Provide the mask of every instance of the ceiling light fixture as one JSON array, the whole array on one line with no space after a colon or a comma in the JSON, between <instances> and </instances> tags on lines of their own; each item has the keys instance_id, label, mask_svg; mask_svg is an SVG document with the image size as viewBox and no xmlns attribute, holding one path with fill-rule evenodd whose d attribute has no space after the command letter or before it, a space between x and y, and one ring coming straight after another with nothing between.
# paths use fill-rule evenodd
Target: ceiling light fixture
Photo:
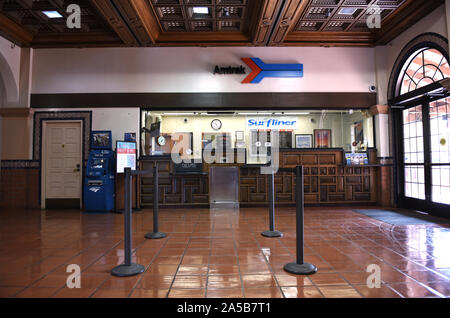
<instances>
[{"instance_id":1,"label":"ceiling light fixture","mask_svg":"<svg viewBox=\"0 0 450 318\"><path fill-rule=\"evenodd\" d=\"M63 18L63 16L57 11L43 11L41 12L49 18L52 19L59 18Z\"/></svg>"},{"instance_id":2,"label":"ceiling light fixture","mask_svg":"<svg viewBox=\"0 0 450 318\"><path fill-rule=\"evenodd\" d=\"M196 14L203 14L201 15L209 14L209 8L207 7L193 7L193 13Z\"/></svg>"},{"instance_id":3,"label":"ceiling light fixture","mask_svg":"<svg viewBox=\"0 0 450 318\"><path fill-rule=\"evenodd\" d=\"M357 8L350 8L346 7L348 8L341 8L341 10L339 12L340 15L353 15L357 10Z\"/></svg>"}]
</instances>

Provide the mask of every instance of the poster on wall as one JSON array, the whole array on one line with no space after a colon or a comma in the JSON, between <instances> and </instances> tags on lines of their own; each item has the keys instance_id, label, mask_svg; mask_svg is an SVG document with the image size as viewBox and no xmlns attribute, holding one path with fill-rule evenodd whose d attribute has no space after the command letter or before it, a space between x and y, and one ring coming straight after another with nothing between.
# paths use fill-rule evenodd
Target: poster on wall
<instances>
[{"instance_id":1,"label":"poster on wall","mask_svg":"<svg viewBox=\"0 0 450 318\"><path fill-rule=\"evenodd\" d=\"M296 136L295 134L296 148L313 148L313 136L309 134L297 134Z\"/></svg>"},{"instance_id":2,"label":"poster on wall","mask_svg":"<svg viewBox=\"0 0 450 318\"><path fill-rule=\"evenodd\" d=\"M136 142L136 133L124 133L124 141L129 142Z\"/></svg>"},{"instance_id":3,"label":"poster on wall","mask_svg":"<svg viewBox=\"0 0 450 318\"><path fill-rule=\"evenodd\" d=\"M354 145L356 147L360 147L364 142L364 138L363 121L359 121L354 124L354 134L355 138Z\"/></svg>"},{"instance_id":4,"label":"poster on wall","mask_svg":"<svg viewBox=\"0 0 450 318\"><path fill-rule=\"evenodd\" d=\"M129 167L133 170L136 170L136 163L137 151L136 142L116 141L116 173L124 173L124 169Z\"/></svg>"},{"instance_id":5,"label":"poster on wall","mask_svg":"<svg viewBox=\"0 0 450 318\"><path fill-rule=\"evenodd\" d=\"M329 129L315 129L314 131L315 147L318 148L331 148L331 130Z\"/></svg>"}]
</instances>

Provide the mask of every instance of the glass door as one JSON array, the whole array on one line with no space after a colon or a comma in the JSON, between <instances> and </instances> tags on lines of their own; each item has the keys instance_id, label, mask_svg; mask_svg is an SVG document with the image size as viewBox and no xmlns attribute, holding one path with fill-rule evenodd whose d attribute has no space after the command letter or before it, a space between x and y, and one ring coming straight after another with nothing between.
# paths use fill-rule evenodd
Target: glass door
<instances>
[{"instance_id":1,"label":"glass door","mask_svg":"<svg viewBox=\"0 0 450 318\"><path fill-rule=\"evenodd\" d=\"M425 200L425 157L424 146L423 121L422 106L419 106L403 110L403 162L404 184L404 195L405 199L412 199Z\"/></svg>"},{"instance_id":2,"label":"glass door","mask_svg":"<svg viewBox=\"0 0 450 318\"><path fill-rule=\"evenodd\" d=\"M450 97L402 110L402 137L399 146L401 151L400 162L400 206L450 217Z\"/></svg>"},{"instance_id":3,"label":"glass door","mask_svg":"<svg viewBox=\"0 0 450 318\"><path fill-rule=\"evenodd\" d=\"M431 198L434 203L450 205L450 98L444 98L430 103L430 127L431 149L431 164L432 174L431 183L432 189Z\"/></svg>"}]
</instances>

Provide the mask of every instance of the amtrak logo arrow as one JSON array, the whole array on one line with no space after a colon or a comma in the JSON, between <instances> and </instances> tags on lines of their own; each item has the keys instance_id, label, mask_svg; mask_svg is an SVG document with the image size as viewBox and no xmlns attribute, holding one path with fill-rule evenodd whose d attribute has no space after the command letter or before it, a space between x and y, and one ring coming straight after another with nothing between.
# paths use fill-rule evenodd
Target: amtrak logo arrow
<instances>
[{"instance_id":1,"label":"amtrak logo arrow","mask_svg":"<svg viewBox=\"0 0 450 318\"><path fill-rule=\"evenodd\" d=\"M260 83L263 78L268 77L290 78L297 77L303 77L303 64L266 64L262 62L260 58L242 58L242 61L250 67L252 71L242 82L244 84L251 83L253 84Z\"/></svg>"}]
</instances>

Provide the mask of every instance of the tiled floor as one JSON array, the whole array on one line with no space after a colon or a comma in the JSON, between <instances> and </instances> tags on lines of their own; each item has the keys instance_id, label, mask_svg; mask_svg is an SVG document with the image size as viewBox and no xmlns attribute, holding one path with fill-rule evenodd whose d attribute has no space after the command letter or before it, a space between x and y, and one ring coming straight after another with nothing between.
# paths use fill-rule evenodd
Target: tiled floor
<instances>
[{"instance_id":1,"label":"tiled floor","mask_svg":"<svg viewBox=\"0 0 450 318\"><path fill-rule=\"evenodd\" d=\"M123 262L123 216L118 214L86 214L75 211L0 211L0 297L246 297L250 298L289 297L450 297L450 226L428 225L394 226L354 213L349 208L307 208L305 214L305 260L318 266L318 273L311 276L293 276L283 270L284 264L295 260L295 208L277 208L277 229L285 233L283 238L267 239L259 234L267 228L267 209L216 210L160 210L160 229L170 234L163 240L147 240L143 236L152 229L152 211L147 210L133 214L134 261L146 266L146 273L133 277L121 278L110 276L110 269ZM68 264L79 264L82 270L80 290L66 288ZM381 267L381 288L370 289L366 283L370 274L365 271L370 263Z\"/></svg>"}]
</instances>

